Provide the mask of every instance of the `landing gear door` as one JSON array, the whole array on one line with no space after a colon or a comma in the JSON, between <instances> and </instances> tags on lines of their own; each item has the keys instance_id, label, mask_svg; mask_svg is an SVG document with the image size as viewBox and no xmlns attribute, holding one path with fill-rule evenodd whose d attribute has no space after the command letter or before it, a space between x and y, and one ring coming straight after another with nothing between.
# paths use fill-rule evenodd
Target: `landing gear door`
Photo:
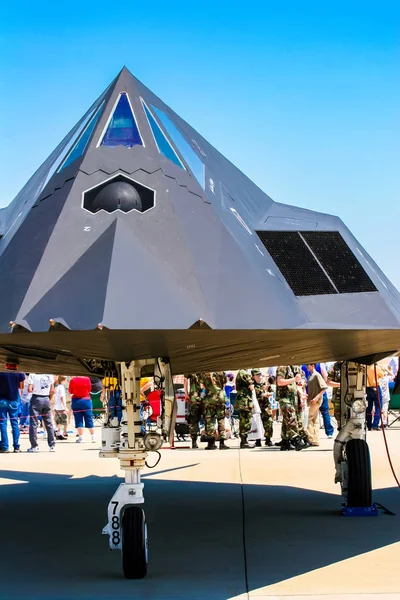
<instances>
[{"instance_id":1,"label":"landing gear door","mask_svg":"<svg viewBox=\"0 0 400 600\"><path fill-rule=\"evenodd\" d=\"M164 379L163 407L162 412L162 432L164 437L168 439L172 444L177 414L177 402L175 396L170 362L163 362L168 359L159 359L156 368L156 374L158 370L160 376Z\"/></svg>"}]
</instances>

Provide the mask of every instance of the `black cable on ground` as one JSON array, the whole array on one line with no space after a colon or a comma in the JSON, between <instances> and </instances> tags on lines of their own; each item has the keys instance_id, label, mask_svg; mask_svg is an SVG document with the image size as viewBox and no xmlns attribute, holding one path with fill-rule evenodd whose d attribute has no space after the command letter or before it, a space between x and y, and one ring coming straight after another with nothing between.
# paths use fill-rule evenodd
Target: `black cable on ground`
<instances>
[{"instance_id":1,"label":"black cable on ground","mask_svg":"<svg viewBox=\"0 0 400 600\"><path fill-rule=\"evenodd\" d=\"M242 514L242 538L244 558L245 583L246 589L246 593L249 594L248 569L247 559L246 536L246 518L245 507L244 490L244 486L242 474L241 461L241 451L239 447L239 468L241 487L241 492Z\"/></svg>"},{"instance_id":2,"label":"black cable on ground","mask_svg":"<svg viewBox=\"0 0 400 600\"><path fill-rule=\"evenodd\" d=\"M379 392L379 386L377 378L377 373L376 362L374 365L374 371L376 391L378 403L379 408L380 412L381 427L383 435L384 442L389 463L392 473L398 487L400 488L400 483L399 479L396 474L392 461L390 452L387 440L386 433L383 421L382 406L380 397Z\"/></svg>"},{"instance_id":3,"label":"black cable on ground","mask_svg":"<svg viewBox=\"0 0 400 600\"><path fill-rule=\"evenodd\" d=\"M396 513L393 512L388 509L381 504L375 502L374 504L378 509L382 510L384 514L392 516L396 516Z\"/></svg>"}]
</instances>

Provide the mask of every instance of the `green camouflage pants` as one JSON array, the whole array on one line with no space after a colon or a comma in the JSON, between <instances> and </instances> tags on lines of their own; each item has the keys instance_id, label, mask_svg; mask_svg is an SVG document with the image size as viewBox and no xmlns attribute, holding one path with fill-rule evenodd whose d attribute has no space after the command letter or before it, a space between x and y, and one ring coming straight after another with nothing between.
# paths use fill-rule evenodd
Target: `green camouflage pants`
<instances>
[{"instance_id":1,"label":"green camouflage pants","mask_svg":"<svg viewBox=\"0 0 400 600\"><path fill-rule=\"evenodd\" d=\"M202 414L202 405L199 403L191 403L189 409L189 413L188 418L190 434L192 438L197 436L199 432L199 422L201 418Z\"/></svg>"},{"instance_id":2,"label":"green camouflage pants","mask_svg":"<svg viewBox=\"0 0 400 600\"><path fill-rule=\"evenodd\" d=\"M299 435L298 424L296 412L295 407L290 402L279 402L281 414L283 419L282 426L282 433L281 431L282 440L289 439L289 440Z\"/></svg>"},{"instance_id":3,"label":"green camouflage pants","mask_svg":"<svg viewBox=\"0 0 400 600\"><path fill-rule=\"evenodd\" d=\"M296 415L298 428L298 432L301 438L307 435L305 430L304 427L302 413L301 409L296 409Z\"/></svg>"},{"instance_id":4,"label":"green camouflage pants","mask_svg":"<svg viewBox=\"0 0 400 600\"><path fill-rule=\"evenodd\" d=\"M249 433L251 429L252 415L251 410L240 410L238 411L239 417L239 432L241 436L247 436Z\"/></svg>"},{"instance_id":5,"label":"green camouflage pants","mask_svg":"<svg viewBox=\"0 0 400 600\"><path fill-rule=\"evenodd\" d=\"M208 438L216 438L215 425L215 421L217 418L219 438L222 440L226 438L225 425L225 404L205 404L205 424L206 434Z\"/></svg>"},{"instance_id":6,"label":"green camouflage pants","mask_svg":"<svg viewBox=\"0 0 400 600\"><path fill-rule=\"evenodd\" d=\"M264 429L265 434L265 438L271 439L273 436L273 421L272 410L269 403L265 404L259 402L261 411L261 417Z\"/></svg>"}]
</instances>

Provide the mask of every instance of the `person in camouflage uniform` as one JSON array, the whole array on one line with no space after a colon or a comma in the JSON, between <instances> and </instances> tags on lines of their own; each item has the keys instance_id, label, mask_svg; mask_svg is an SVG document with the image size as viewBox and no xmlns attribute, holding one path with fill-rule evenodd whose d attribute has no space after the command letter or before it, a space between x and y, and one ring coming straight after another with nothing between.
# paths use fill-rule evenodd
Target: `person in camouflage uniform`
<instances>
[{"instance_id":1,"label":"person in camouflage uniform","mask_svg":"<svg viewBox=\"0 0 400 600\"><path fill-rule=\"evenodd\" d=\"M188 375L188 379L190 380L189 399L189 413L188 418L190 435L192 440L192 449L197 449L198 447L197 441L199 430L199 425L203 412L202 389L202 379L201 374L197 373Z\"/></svg>"},{"instance_id":2,"label":"person in camouflage uniform","mask_svg":"<svg viewBox=\"0 0 400 600\"><path fill-rule=\"evenodd\" d=\"M297 414L296 410L298 406L298 383L302 382L301 368L297 366L288 365L290 366L279 366L276 373L277 383L276 397L279 402L280 409L283 418L282 431L282 437L281 450L290 450L294 448L298 450L304 449L304 444L301 439L298 422Z\"/></svg>"},{"instance_id":3,"label":"person in camouflage uniform","mask_svg":"<svg viewBox=\"0 0 400 600\"><path fill-rule=\"evenodd\" d=\"M340 430L341 426L341 418L340 395L341 369L341 362L335 362L330 368L327 375L327 379L326 384L333 388L332 398L332 402L334 407L334 416L337 422L338 430Z\"/></svg>"},{"instance_id":4,"label":"person in camouflage uniform","mask_svg":"<svg viewBox=\"0 0 400 600\"><path fill-rule=\"evenodd\" d=\"M306 432L304 426L302 415L302 404L299 396L302 392L300 386L297 386L297 391L296 389L297 397L294 402L294 406L296 414L297 428L299 436L302 440L308 437ZM281 433L282 440L286 440L290 439L287 433L287 420L283 419ZM277 393L277 399L279 402L278 393ZM300 369L301 376L302 374ZM281 445L281 443L278 444Z\"/></svg>"},{"instance_id":5,"label":"person in camouflage uniform","mask_svg":"<svg viewBox=\"0 0 400 600\"><path fill-rule=\"evenodd\" d=\"M273 413L270 404L270 396L272 396L272 392L270 392L267 384L262 381L262 372L258 369L252 369L251 372L257 399L261 410L261 417L264 429L265 441L265 446L273 446L271 439L273 435ZM256 446L261 446L261 439L256 441Z\"/></svg>"},{"instance_id":6,"label":"person in camouflage uniform","mask_svg":"<svg viewBox=\"0 0 400 600\"><path fill-rule=\"evenodd\" d=\"M251 448L247 441L247 436L251 430L252 414L253 403L252 400L252 392L254 389L254 383L250 374L245 370L240 370L236 377L236 389L237 393L235 405L235 409L238 411L239 417L240 448Z\"/></svg>"},{"instance_id":7,"label":"person in camouflage uniform","mask_svg":"<svg viewBox=\"0 0 400 600\"><path fill-rule=\"evenodd\" d=\"M215 426L215 421L217 418L219 438L220 441L219 446L220 450L230 449L225 444L226 431L225 430L225 419L226 397L223 389L225 376L222 371L217 373L209 373L205 374L203 380L205 389L204 406L205 421L206 433L208 441L207 450L211 450L216 449L215 440L216 435Z\"/></svg>"}]
</instances>

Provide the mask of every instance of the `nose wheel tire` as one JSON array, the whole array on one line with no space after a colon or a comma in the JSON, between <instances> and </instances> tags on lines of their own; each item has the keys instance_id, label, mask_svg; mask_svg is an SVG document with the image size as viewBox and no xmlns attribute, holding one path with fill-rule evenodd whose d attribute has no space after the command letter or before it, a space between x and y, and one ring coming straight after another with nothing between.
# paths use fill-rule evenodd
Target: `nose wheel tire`
<instances>
[{"instance_id":1,"label":"nose wheel tire","mask_svg":"<svg viewBox=\"0 0 400 600\"><path fill-rule=\"evenodd\" d=\"M346 447L346 451L348 474L348 482L347 507L370 507L372 503L372 492L371 469L369 449L365 440L359 439L348 440Z\"/></svg>"},{"instance_id":2,"label":"nose wheel tire","mask_svg":"<svg viewBox=\"0 0 400 600\"><path fill-rule=\"evenodd\" d=\"M147 573L148 557L147 524L146 526L144 510L136 506L130 506L125 509L122 521L122 563L124 576L129 579L140 579L145 577Z\"/></svg>"}]
</instances>

